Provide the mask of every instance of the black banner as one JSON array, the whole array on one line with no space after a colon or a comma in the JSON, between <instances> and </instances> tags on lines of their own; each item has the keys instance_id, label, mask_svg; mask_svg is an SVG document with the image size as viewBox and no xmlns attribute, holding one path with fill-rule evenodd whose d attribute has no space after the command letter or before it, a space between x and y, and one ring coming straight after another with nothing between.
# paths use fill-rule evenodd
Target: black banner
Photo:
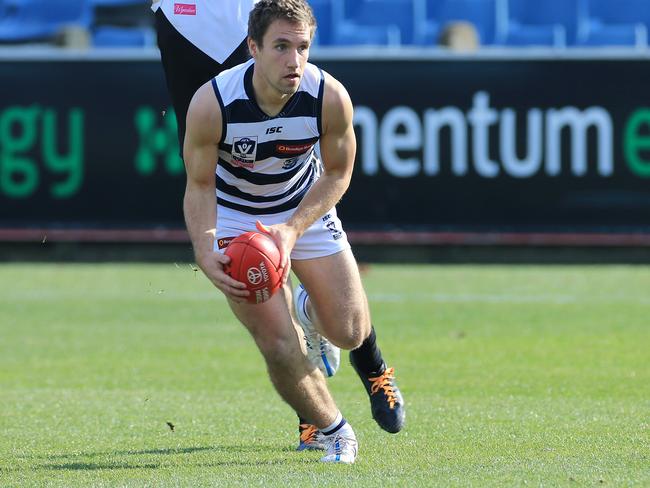
<instances>
[{"instance_id":1,"label":"black banner","mask_svg":"<svg viewBox=\"0 0 650 488\"><path fill-rule=\"evenodd\" d=\"M480 59L466 60L347 60L315 62L345 84L354 102L358 150L352 186L339 206L347 230L403 230L476 232L648 232L650 219L650 64L644 60L625 59L593 60L564 59L506 60ZM185 177L159 60L18 61L0 61L0 228L42 227L112 229L183 228L182 205Z\"/></svg>"}]
</instances>

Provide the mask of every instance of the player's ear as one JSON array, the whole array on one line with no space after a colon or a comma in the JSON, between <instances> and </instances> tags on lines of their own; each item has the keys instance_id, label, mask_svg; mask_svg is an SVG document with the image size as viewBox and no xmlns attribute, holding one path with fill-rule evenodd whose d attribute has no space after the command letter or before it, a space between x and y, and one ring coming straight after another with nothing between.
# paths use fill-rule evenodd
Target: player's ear
<instances>
[{"instance_id":1,"label":"player's ear","mask_svg":"<svg viewBox=\"0 0 650 488\"><path fill-rule=\"evenodd\" d=\"M249 52L252 57L256 57L258 48L257 49L257 45L253 39L249 36L247 39L248 48Z\"/></svg>"}]
</instances>

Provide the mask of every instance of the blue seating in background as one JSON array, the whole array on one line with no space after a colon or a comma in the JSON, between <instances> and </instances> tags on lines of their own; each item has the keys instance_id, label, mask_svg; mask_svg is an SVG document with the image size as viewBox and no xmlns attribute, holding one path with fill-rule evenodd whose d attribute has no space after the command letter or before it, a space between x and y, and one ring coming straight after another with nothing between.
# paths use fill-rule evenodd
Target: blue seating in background
<instances>
[{"instance_id":1,"label":"blue seating in background","mask_svg":"<svg viewBox=\"0 0 650 488\"><path fill-rule=\"evenodd\" d=\"M415 17L424 19L416 24L415 43L422 45L435 45L442 30L447 23L455 21L464 21L471 22L478 31L481 44L490 45L495 43L497 16L497 0L421 0L419 4L419 11Z\"/></svg>"},{"instance_id":2,"label":"blue seating in background","mask_svg":"<svg viewBox=\"0 0 650 488\"><path fill-rule=\"evenodd\" d=\"M522 0L502 0L505 19L505 27L500 34L499 43L514 46L545 46L564 47L575 43L578 20L578 9L577 0L544 0L540 1Z\"/></svg>"},{"instance_id":3,"label":"blue seating in background","mask_svg":"<svg viewBox=\"0 0 650 488\"><path fill-rule=\"evenodd\" d=\"M141 0L85 0L92 4L95 22L94 26L102 26L106 25L124 27L152 27L153 17L149 2Z\"/></svg>"},{"instance_id":4,"label":"blue seating in background","mask_svg":"<svg viewBox=\"0 0 650 488\"><path fill-rule=\"evenodd\" d=\"M333 40L333 26L335 15L335 6L333 0L310 0L310 5L313 11L317 21L317 28L314 43L316 45L326 46L331 44Z\"/></svg>"},{"instance_id":5,"label":"blue seating in background","mask_svg":"<svg viewBox=\"0 0 650 488\"><path fill-rule=\"evenodd\" d=\"M139 0L86 0L92 4L94 16L94 22L91 35L93 46L101 48L110 47L152 47L156 46L153 24L153 17L150 7L150 2Z\"/></svg>"},{"instance_id":6,"label":"blue seating in background","mask_svg":"<svg viewBox=\"0 0 650 488\"><path fill-rule=\"evenodd\" d=\"M648 30L650 26L650 0L580 0L580 21L577 38L577 44L587 46L630 46L645 47L648 43Z\"/></svg>"},{"instance_id":7,"label":"blue seating in background","mask_svg":"<svg viewBox=\"0 0 650 488\"><path fill-rule=\"evenodd\" d=\"M117 7L126 6L141 5L144 3L143 0L87 0L95 6ZM145 3L150 4L150 1Z\"/></svg>"},{"instance_id":8,"label":"blue seating in background","mask_svg":"<svg viewBox=\"0 0 650 488\"><path fill-rule=\"evenodd\" d=\"M336 45L368 45L373 44L390 45L413 44L415 20L414 4L413 0L360 0L354 3L346 2L344 11L345 17L336 21L334 35Z\"/></svg>"},{"instance_id":9,"label":"blue seating in background","mask_svg":"<svg viewBox=\"0 0 650 488\"><path fill-rule=\"evenodd\" d=\"M86 28L90 26L92 19L92 8L87 0L68 0L56 3L51 0L2 0L4 14L0 21L0 42L8 43L31 42L50 40L64 27L72 24Z\"/></svg>"},{"instance_id":10,"label":"blue seating in background","mask_svg":"<svg viewBox=\"0 0 650 488\"><path fill-rule=\"evenodd\" d=\"M642 23L650 28L650 2L647 0L581 0L580 4L584 14L589 18L597 19L606 24L627 24Z\"/></svg>"},{"instance_id":11,"label":"blue seating in background","mask_svg":"<svg viewBox=\"0 0 650 488\"><path fill-rule=\"evenodd\" d=\"M476 27L481 45L530 46L547 46L559 48L569 46L625 46L647 49L650 35L650 0L308 0L319 23L314 42L318 46L380 45L385 46L414 45L435 47L442 31L449 22L460 21L470 22ZM156 46L149 0L0 0L0 43L51 42L64 27L71 25L87 29L95 46Z\"/></svg>"},{"instance_id":12,"label":"blue seating in background","mask_svg":"<svg viewBox=\"0 0 650 488\"><path fill-rule=\"evenodd\" d=\"M133 27L133 28L109 26L105 26L94 29L92 37L93 46L101 48L114 47L154 47L156 43L155 31L150 28Z\"/></svg>"}]
</instances>

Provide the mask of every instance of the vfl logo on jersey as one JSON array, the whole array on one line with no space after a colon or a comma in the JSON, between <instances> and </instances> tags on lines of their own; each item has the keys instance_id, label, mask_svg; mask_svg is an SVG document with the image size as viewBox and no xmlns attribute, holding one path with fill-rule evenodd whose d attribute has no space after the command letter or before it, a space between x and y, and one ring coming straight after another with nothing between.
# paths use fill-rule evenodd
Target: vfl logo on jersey
<instances>
[{"instance_id":1,"label":"vfl logo on jersey","mask_svg":"<svg viewBox=\"0 0 650 488\"><path fill-rule=\"evenodd\" d=\"M178 3L174 3L174 15L189 15L196 16L196 5L194 4Z\"/></svg>"},{"instance_id":2,"label":"vfl logo on jersey","mask_svg":"<svg viewBox=\"0 0 650 488\"><path fill-rule=\"evenodd\" d=\"M231 155L232 157L232 164L236 166L240 166L248 168L253 168L256 156L257 142L257 136L252 136L248 137L243 137L233 138L233 142Z\"/></svg>"}]
</instances>

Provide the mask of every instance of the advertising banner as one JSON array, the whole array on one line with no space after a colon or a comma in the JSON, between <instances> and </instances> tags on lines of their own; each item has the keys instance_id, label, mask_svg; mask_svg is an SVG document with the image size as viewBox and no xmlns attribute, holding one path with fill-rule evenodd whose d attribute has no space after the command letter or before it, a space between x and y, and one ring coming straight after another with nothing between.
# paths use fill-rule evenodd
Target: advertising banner
<instances>
[{"instance_id":1,"label":"advertising banner","mask_svg":"<svg viewBox=\"0 0 650 488\"><path fill-rule=\"evenodd\" d=\"M347 230L357 231L650 233L650 63L641 59L476 59L454 61L443 59L375 60L363 59L314 61L346 85L355 106L354 122L358 145L356 165L351 187L339 206ZM121 229L183 229L182 198L185 182L174 120L159 60L1 60L0 64L0 228Z\"/></svg>"}]
</instances>

